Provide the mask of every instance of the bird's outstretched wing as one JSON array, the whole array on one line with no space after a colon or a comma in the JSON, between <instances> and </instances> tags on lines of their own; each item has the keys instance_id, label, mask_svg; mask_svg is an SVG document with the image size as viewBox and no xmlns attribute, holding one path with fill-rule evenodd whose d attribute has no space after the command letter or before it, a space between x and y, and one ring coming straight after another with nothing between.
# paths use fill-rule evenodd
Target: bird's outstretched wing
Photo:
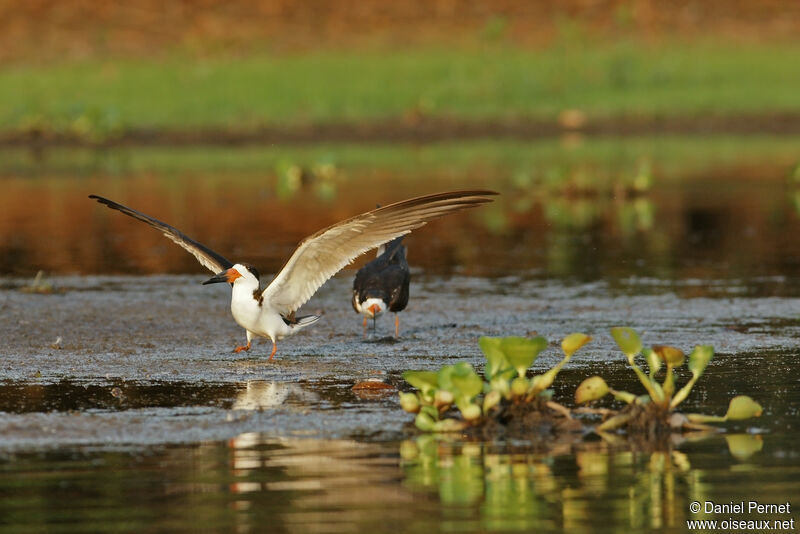
<instances>
[{"instance_id":1,"label":"bird's outstretched wing","mask_svg":"<svg viewBox=\"0 0 800 534\"><path fill-rule=\"evenodd\" d=\"M117 210L129 216L139 220L159 230L168 238L195 256L200 263L215 274L234 266L231 262L216 252L186 236L179 230L167 224L135 210L105 198L95 195L90 195L89 198L94 199L110 208Z\"/></svg>"},{"instance_id":2,"label":"bird's outstretched wing","mask_svg":"<svg viewBox=\"0 0 800 534\"><path fill-rule=\"evenodd\" d=\"M296 310L311 298L323 283L358 256L367 251L422 226L431 220L462 209L475 207L491 201L496 192L481 190L470 190L441 193L411 199L384 206L340 222L318 232L302 241L281 270L263 292L263 296L281 313L289 313Z\"/></svg>"}]
</instances>

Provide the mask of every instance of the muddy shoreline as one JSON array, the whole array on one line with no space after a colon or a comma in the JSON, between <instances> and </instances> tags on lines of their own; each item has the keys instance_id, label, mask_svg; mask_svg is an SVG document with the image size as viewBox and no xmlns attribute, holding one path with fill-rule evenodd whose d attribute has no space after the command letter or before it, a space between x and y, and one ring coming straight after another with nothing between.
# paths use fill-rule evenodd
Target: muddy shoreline
<instances>
[{"instance_id":1,"label":"muddy shoreline","mask_svg":"<svg viewBox=\"0 0 800 534\"><path fill-rule=\"evenodd\" d=\"M686 349L696 342L713 344L720 355L704 387L720 389L703 400L703 408L712 413L724 411L730 387L752 396L748 373L738 377L727 370L733 361L760 369L758 374L771 373L760 357L742 357L794 346L798 333L797 325L771 332L741 325L766 325L795 311L798 299L753 298L679 299L667 289L659 295L626 296L601 283L570 285L549 281L426 276L416 277L409 309L401 314L401 337L395 341L391 317L378 321L377 330L362 338L361 321L348 304L351 273L344 272L325 285L305 309L325 315L319 323L298 336L280 342L275 361L268 361L269 343L257 342L250 353L235 354L230 351L244 335L230 317L227 289L202 287L197 276L96 276L52 278L60 293L45 295L24 293L15 288L22 280L11 280L0 293L0 422L0 450L78 444L185 443L234 437L244 432L261 432L272 436L361 437L382 441L400 438L410 418L398 405L396 389L408 389L401 376L408 369L436 370L443 364L466 361L481 369L483 360L476 339L481 335L544 335L553 344L571 331L584 330L597 337L560 375L555 387L558 400L568 403L580 378L590 374L619 374L616 384L623 389L630 377L607 331L617 323L637 326L649 342L672 342ZM387 395L365 399L352 389L355 384L370 379L381 379L396 388ZM535 363L537 373L558 361L558 350L552 345Z\"/></svg>"}]
</instances>

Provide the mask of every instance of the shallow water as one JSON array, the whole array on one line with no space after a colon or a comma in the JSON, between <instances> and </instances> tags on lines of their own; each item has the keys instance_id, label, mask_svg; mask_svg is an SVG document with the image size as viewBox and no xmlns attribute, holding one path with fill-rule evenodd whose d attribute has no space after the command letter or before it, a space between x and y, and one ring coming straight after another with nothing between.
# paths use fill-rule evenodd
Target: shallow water
<instances>
[{"instance_id":1,"label":"shallow water","mask_svg":"<svg viewBox=\"0 0 800 534\"><path fill-rule=\"evenodd\" d=\"M35 295L4 289L3 353L0 388L0 505L13 531L37 531L48 526L74 524L81 530L263 530L315 532L376 531L392 520L403 530L543 530L683 527L685 520L712 516L688 512L689 502L745 500L780 503L799 495L798 400L799 323L787 320L800 306L799 298L753 297L679 298L670 286L657 291L645 280L640 296L633 280L622 291L601 283L586 284L416 275L416 297L402 317L400 340L390 339L391 321L384 319L362 339L360 319L346 306L350 275L344 274L326 285L309 306L326 311L323 320L302 334L281 343L274 363L266 360L269 343L257 344L249 355L230 353L243 334L228 317L226 289L210 290L195 276L52 278L61 295ZM637 387L607 331L614 324L635 324L647 343L670 342L688 351L694 343L713 343L719 352L686 404L686 410L722 414L730 397L747 393L762 402L766 412L760 419L725 425L728 433L681 444L671 453L631 452L626 446L609 446L590 436L545 451L530 451L523 442L462 444L451 438L437 443L414 436L392 390L385 396L361 398L351 386L374 377L404 389L401 372L410 368L430 369L465 359L480 367L478 334L500 335L539 332L555 342L578 324L595 338L558 377L555 399L568 405L577 382L598 372L619 388L633 390ZM554 346L541 356L534 368L542 371L557 360ZM739 514L736 518L783 519L782 515Z\"/></svg>"},{"instance_id":2,"label":"shallow water","mask_svg":"<svg viewBox=\"0 0 800 534\"><path fill-rule=\"evenodd\" d=\"M771 173L757 177L727 170L657 186L648 194L627 199L524 195L512 183L473 176L465 184L440 175L391 188L391 198L462 186L494 186L504 194L494 208L428 226L408 238L413 271L411 300L395 341L391 318L383 318L363 338L361 322L348 303L354 269L336 275L304 308L324 318L296 337L280 342L275 361L267 361L270 343L258 342L248 354L230 352L245 336L230 318L227 287L199 285L206 277L192 259L150 229L84 199L87 192L100 192L158 215L227 254L241 252L265 271L277 268L299 238L335 220L371 207L363 172L339 180L333 201L312 188L281 199L270 186L254 186L260 195L236 205L221 179L182 175L82 176L5 177L0 222L4 278L0 279L0 530L14 532L67 531L232 531L339 532L442 531L687 530L687 519L795 520L800 490L799 412L800 248L793 238L799 223L791 185ZM407 389L401 372L463 361L483 367L477 340L480 335L543 335L552 343L533 366L539 373L558 361L557 341L577 329L595 337L557 377L554 399L568 405L579 381L599 373L617 388L637 391L636 381L607 332L620 323L636 327L646 344L670 343L688 352L696 343L715 346L715 358L685 404L687 411L722 414L733 395L749 394L765 406L762 418L725 424L723 433L675 442L669 451L642 450L624 443L610 444L589 433L544 449L522 441L484 443L417 436L397 401L396 389ZM691 502L728 503L792 504L789 512L692 513ZM375 378L395 387L382 395L363 394L352 386ZM38 268L44 268L51 294L23 292ZM30 197L41 202L39 216L23 204ZM231 191L245 191L252 178L242 179ZM295 226L278 222L297 214Z\"/></svg>"}]
</instances>

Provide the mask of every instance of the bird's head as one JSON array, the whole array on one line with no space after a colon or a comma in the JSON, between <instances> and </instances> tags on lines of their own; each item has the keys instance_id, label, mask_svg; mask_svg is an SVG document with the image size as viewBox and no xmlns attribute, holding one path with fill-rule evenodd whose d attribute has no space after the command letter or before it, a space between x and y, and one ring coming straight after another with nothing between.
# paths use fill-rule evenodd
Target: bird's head
<instances>
[{"instance_id":1,"label":"bird's head","mask_svg":"<svg viewBox=\"0 0 800 534\"><path fill-rule=\"evenodd\" d=\"M232 285L239 284L253 285L258 288L260 281L260 277L258 271L250 265L237 263L231 267L217 274L211 278L203 282L203 285L217 283L226 282Z\"/></svg>"}]
</instances>

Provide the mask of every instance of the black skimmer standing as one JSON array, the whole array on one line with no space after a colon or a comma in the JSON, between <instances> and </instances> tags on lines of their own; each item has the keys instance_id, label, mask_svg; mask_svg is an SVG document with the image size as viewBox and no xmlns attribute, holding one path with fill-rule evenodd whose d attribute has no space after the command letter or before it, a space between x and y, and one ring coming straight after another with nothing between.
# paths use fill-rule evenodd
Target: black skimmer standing
<instances>
[{"instance_id":1,"label":"black skimmer standing","mask_svg":"<svg viewBox=\"0 0 800 534\"><path fill-rule=\"evenodd\" d=\"M276 341L292 335L317 321L321 317L314 315L296 317L296 311L331 277L358 256L369 250L422 226L431 220L462 209L476 207L491 201L489 197L498 193L482 190L448 192L418 197L381 207L334 224L302 240L285 264L266 288L261 288L258 271L245 263L233 263L207 247L191 239L175 228L140 212L94 194L89 197L109 207L148 224L162 232L165 236L195 256L202 265L217 274L202 284L226 282L232 285L231 310L234 320L246 330L247 345L236 347L235 352L250 350L252 339L257 336L269 338L273 345L269 360L273 358L277 350Z\"/></svg>"},{"instance_id":2,"label":"black skimmer standing","mask_svg":"<svg viewBox=\"0 0 800 534\"><path fill-rule=\"evenodd\" d=\"M355 311L364 315L364 336L366 332L368 318L372 318L374 328L376 318L388 310L395 313L395 337L399 337L399 317L397 313L405 309L409 298L409 268L406 258L406 249L402 242L404 236L400 236L384 246L380 246L376 258L359 269L354 279L352 304Z\"/></svg>"}]
</instances>

